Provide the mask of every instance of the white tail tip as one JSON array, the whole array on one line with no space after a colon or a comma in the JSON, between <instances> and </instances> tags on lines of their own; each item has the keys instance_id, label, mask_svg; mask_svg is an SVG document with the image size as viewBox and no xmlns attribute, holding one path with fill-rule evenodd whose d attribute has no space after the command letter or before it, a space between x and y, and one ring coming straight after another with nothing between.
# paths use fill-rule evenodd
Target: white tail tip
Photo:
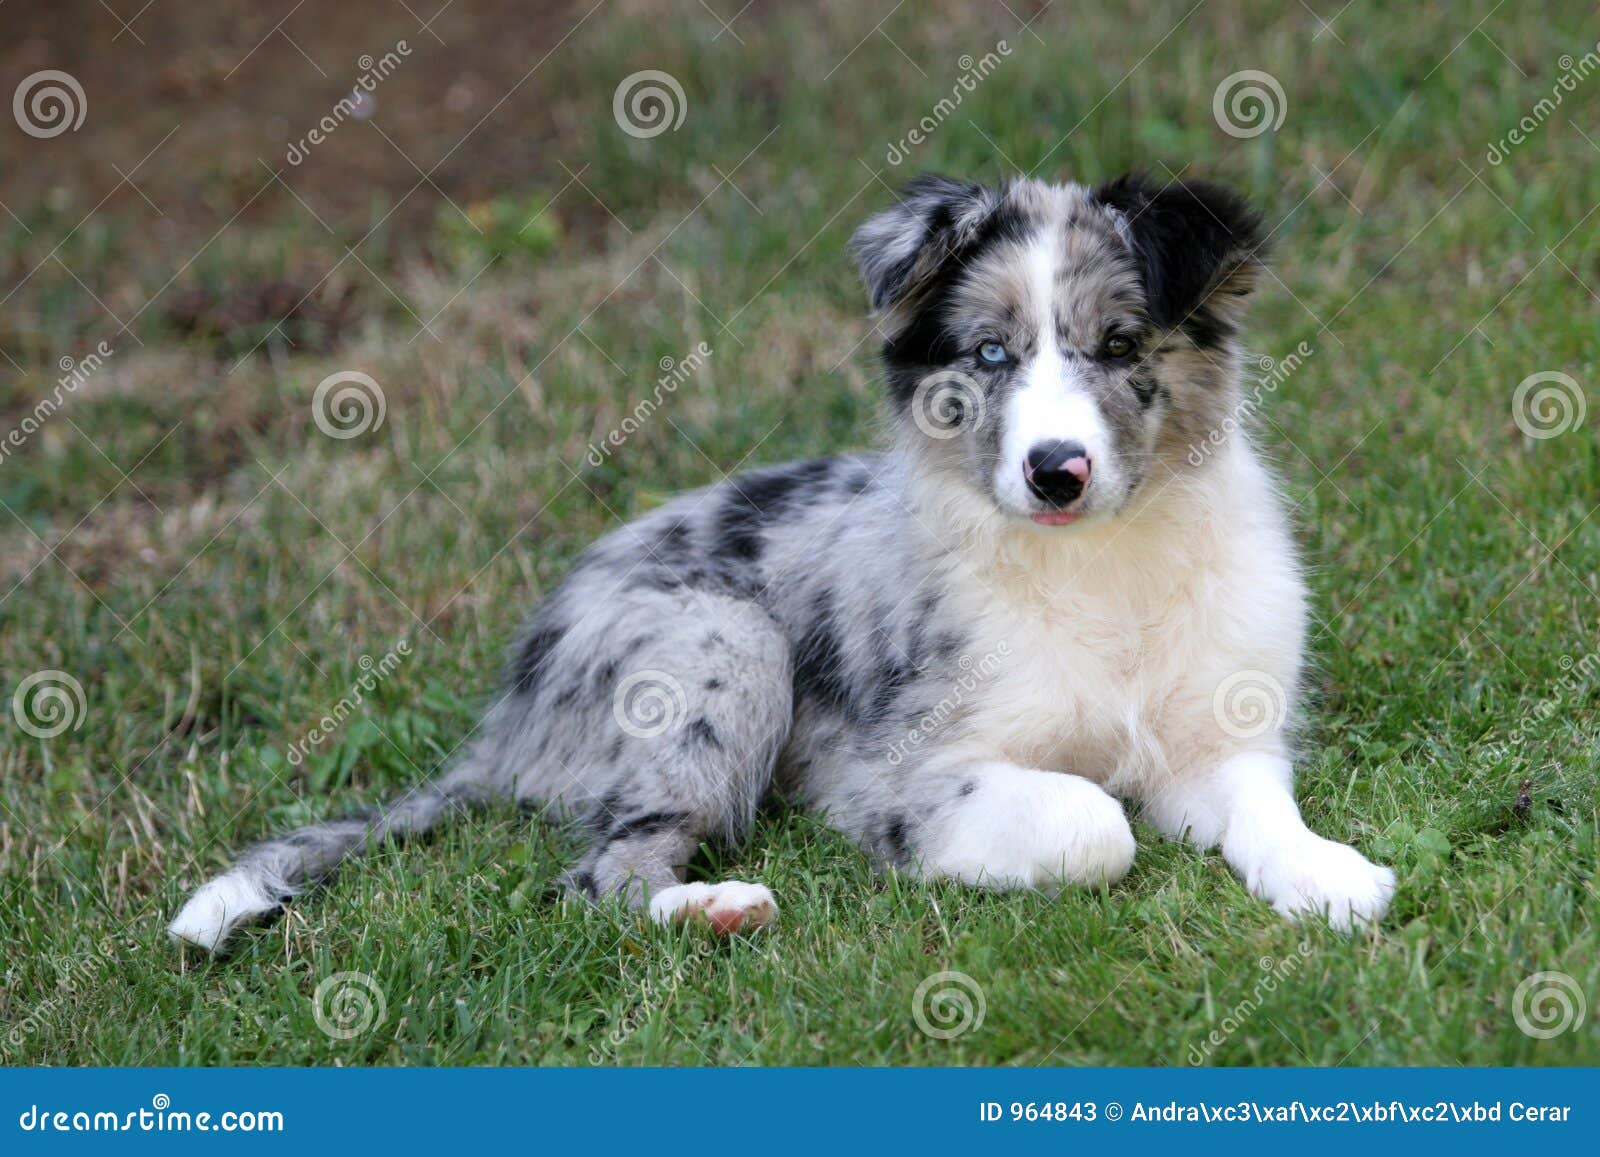
<instances>
[{"instance_id":1,"label":"white tail tip","mask_svg":"<svg viewBox=\"0 0 1600 1157\"><path fill-rule=\"evenodd\" d=\"M168 934L174 941L192 944L213 953L221 949L237 927L276 910L280 905L279 899L265 890L261 884L234 870L208 882L191 897L168 927Z\"/></svg>"}]
</instances>

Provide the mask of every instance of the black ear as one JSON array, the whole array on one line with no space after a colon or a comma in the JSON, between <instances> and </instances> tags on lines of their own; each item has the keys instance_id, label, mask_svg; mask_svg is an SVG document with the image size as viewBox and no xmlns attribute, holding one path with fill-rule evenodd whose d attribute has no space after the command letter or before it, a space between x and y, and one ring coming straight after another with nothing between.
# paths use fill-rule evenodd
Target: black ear
<instances>
[{"instance_id":1,"label":"black ear","mask_svg":"<svg viewBox=\"0 0 1600 1157\"><path fill-rule=\"evenodd\" d=\"M1243 299L1252 289L1264 255L1260 216L1238 192L1204 181L1161 183L1138 173L1125 175L1096 189L1095 198L1122 213L1144 282L1148 311L1154 324L1170 330L1190 320L1229 322L1242 309Z\"/></svg>"},{"instance_id":2,"label":"black ear","mask_svg":"<svg viewBox=\"0 0 1600 1157\"><path fill-rule=\"evenodd\" d=\"M926 173L911 180L904 188L900 203L867 219L856 231L849 245L860 269L873 310L885 311L912 299L949 259L960 253L978 237L986 220L1000 203L1001 193L983 186Z\"/></svg>"}]
</instances>

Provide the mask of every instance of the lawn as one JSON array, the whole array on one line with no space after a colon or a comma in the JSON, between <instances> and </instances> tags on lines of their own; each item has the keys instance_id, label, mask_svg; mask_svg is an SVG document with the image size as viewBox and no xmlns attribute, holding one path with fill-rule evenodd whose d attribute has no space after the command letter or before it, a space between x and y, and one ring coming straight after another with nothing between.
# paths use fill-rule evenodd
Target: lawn
<instances>
[{"instance_id":1,"label":"lawn","mask_svg":"<svg viewBox=\"0 0 1600 1157\"><path fill-rule=\"evenodd\" d=\"M43 138L0 119L0 692L0 1062L19 1064L1596 1064L1600 1015L1564 1016L1600 999L1595 870L1600 856L1600 294L1600 28L1593 5L1224 2L860 4L551 3L536 16L461 0L425 29L404 5L359 2L329 13L227 4L186 24L157 5L124 36L99 4L65 5L91 32L76 37L46 4L13 4L21 36L0 54L5 92L41 68L71 72L87 94L84 126ZM374 801L431 774L469 732L520 617L597 533L677 492L754 464L872 445L882 429L872 334L844 240L915 171L1100 179L1132 168L1233 181L1265 210L1276 252L1249 331L1268 388L1254 430L1293 502L1314 595L1313 680L1298 783L1311 825L1398 869L1398 899L1380 928L1355 938L1281 922L1212 856L1164 843L1143 825L1135 871L1105 894L993 895L884 875L816 819L774 803L747 848L705 850L694 872L765 881L783 906L775 933L727 943L553 900L572 838L506 808L347 870L217 962L171 947L163 926L189 889L249 839ZM681 122L621 124L617 88L645 69L669 74ZM335 374L367 375L383 410L330 412L317 387ZM1277 126L1234 120L1227 81L1249 69ZM331 112L362 74L404 39L359 115ZM336 126L295 165L285 151L328 115ZM618 448L595 450L650 400ZM662 389L702 342L711 353ZM349 717L319 722L360 691Z\"/></svg>"}]
</instances>

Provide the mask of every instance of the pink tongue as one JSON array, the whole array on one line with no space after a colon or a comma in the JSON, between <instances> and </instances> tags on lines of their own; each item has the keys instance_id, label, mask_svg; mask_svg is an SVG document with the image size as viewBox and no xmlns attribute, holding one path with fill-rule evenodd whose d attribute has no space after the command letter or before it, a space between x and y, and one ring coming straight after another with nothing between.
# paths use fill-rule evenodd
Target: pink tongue
<instances>
[{"instance_id":1,"label":"pink tongue","mask_svg":"<svg viewBox=\"0 0 1600 1157\"><path fill-rule=\"evenodd\" d=\"M1031 519L1037 523L1047 525L1065 525L1076 521L1082 516L1078 513L1066 512L1056 512L1054 513L1037 513L1030 515Z\"/></svg>"}]
</instances>

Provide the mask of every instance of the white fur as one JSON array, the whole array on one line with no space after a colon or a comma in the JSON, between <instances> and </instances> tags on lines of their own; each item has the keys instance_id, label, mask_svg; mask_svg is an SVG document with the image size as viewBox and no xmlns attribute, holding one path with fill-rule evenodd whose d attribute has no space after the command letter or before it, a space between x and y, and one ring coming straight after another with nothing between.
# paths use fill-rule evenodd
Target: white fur
<instances>
[{"instance_id":1,"label":"white fur","mask_svg":"<svg viewBox=\"0 0 1600 1157\"><path fill-rule=\"evenodd\" d=\"M277 910L280 906L279 897L268 894L249 874L235 870L224 874L206 883L191 897L168 927L169 937L175 941L189 942L211 952L216 952L238 926Z\"/></svg>"},{"instance_id":2,"label":"white fur","mask_svg":"<svg viewBox=\"0 0 1600 1157\"><path fill-rule=\"evenodd\" d=\"M1041 508L1024 481L1024 461L1036 445L1075 440L1084 446L1093 469L1090 485L1077 507L1086 514L1106 505L1099 500L1100 495L1120 495L1123 479L1119 476L1118 455L1111 453L1111 439L1099 405L1086 387L1074 362L1063 355L1057 334L1054 282L1063 257L1060 233L1046 233L1024 251L1022 276L1031 288L1027 299L1038 314L1030 320L1037 345L1024 368L1023 383L1007 399L1000 456L995 466L994 487L997 499L1016 513L1026 515Z\"/></svg>"},{"instance_id":3,"label":"white fur","mask_svg":"<svg viewBox=\"0 0 1600 1157\"><path fill-rule=\"evenodd\" d=\"M1217 687L1239 671L1259 672L1291 698L1301 673L1305 594L1278 498L1248 443L1241 438L1221 452L1213 470L1142 496L1116 521L1065 527L998 526L979 500L942 491L921 496L976 543L960 610L980 623L978 637L1007 648L1009 656L983 688L966 751L952 750L951 762L991 760L997 752L1018 766L1056 769L1094 781L1115 795L1137 801L1162 831L1216 847L1252 891L1286 915L1321 914L1340 929L1379 918L1394 890L1393 872L1307 830L1293 801L1288 711L1262 734L1241 738L1222 728L1213 703ZM970 842L989 838L988 875L1023 879L1015 833L985 821L953 861L952 875L971 879Z\"/></svg>"},{"instance_id":4,"label":"white fur","mask_svg":"<svg viewBox=\"0 0 1600 1157\"><path fill-rule=\"evenodd\" d=\"M763 885L734 881L724 881L717 883L696 882L668 887L655 894L650 900L649 911L651 919L659 924L679 923L702 915L714 929L723 933L754 930L772 922L777 917L777 906L771 891Z\"/></svg>"},{"instance_id":5,"label":"white fur","mask_svg":"<svg viewBox=\"0 0 1600 1157\"><path fill-rule=\"evenodd\" d=\"M929 842L919 868L927 874L949 876L971 884L998 888L1111 883L1124 876L1134 860L1135 842L1121 805L1097 786L1080 777L999 764L988 764L964 769L975 785L969 801L949 818L946 828Z\"/></svg>"}]
</instances>

